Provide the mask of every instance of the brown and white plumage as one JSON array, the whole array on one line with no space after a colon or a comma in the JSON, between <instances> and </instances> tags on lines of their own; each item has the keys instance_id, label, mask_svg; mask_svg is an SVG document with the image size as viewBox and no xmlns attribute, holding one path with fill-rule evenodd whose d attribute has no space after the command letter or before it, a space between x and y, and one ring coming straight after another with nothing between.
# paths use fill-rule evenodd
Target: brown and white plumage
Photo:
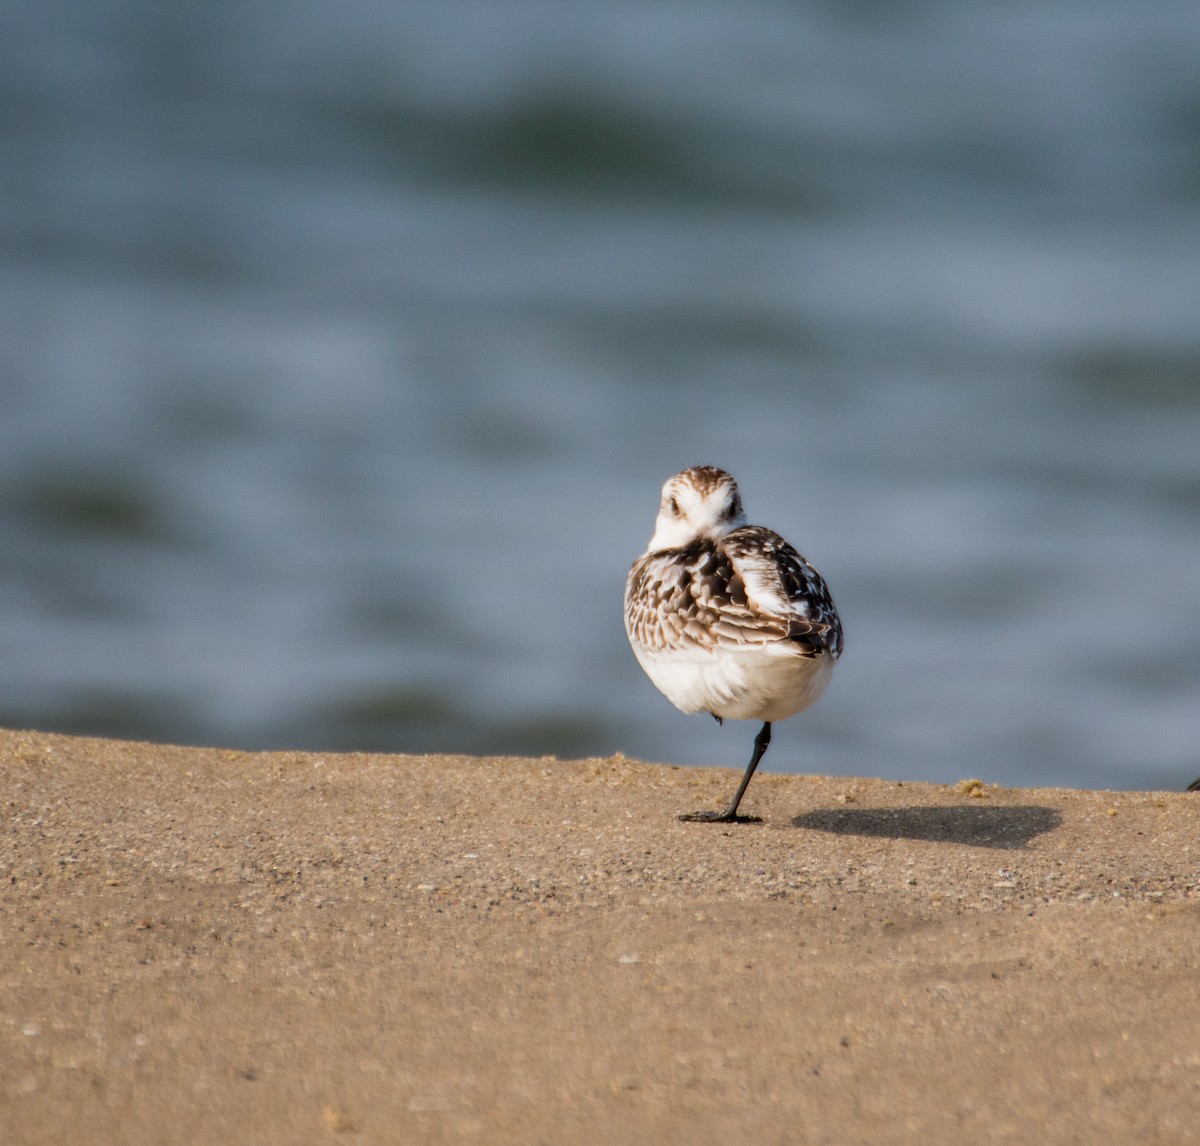
<instances>
[{"instance_id":1,"label":"brown and white plumage","mask_svg":"<svg viewBox=\"0 0 1200 1146\"><path fill-rule=\"evenodd\" d=\"M767 528L747 524L735 480L723 470L701 465L684 471L665 482L654 535L645 554L632 565L625 590L625 627L638 662L665 696L685 713L708 712L718 718L763 720L753 757L734 800L724 812L685 817L728 821L737 819L737 805L770 739L770 724L807 709L823 695L842 647L842 628L823 578L786 540Z\"/></svg>"}]
</instances>

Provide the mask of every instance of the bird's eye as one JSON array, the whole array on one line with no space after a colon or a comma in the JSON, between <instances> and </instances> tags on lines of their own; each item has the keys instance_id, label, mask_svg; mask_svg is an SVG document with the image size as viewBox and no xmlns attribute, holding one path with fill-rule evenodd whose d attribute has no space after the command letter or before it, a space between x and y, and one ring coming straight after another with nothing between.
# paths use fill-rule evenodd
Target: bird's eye
<instances>
[{"instance_id":1,"label":"bird's eye","mask_svg":"<svg viewBox=\"0 0 1200 1146\"><path fill-rule=\"evenodd\" d=\"M668 507L671 513L675 516L679 516L680 512L678 501L673 495L669 500Z\"/></svg>"}]
</instances>

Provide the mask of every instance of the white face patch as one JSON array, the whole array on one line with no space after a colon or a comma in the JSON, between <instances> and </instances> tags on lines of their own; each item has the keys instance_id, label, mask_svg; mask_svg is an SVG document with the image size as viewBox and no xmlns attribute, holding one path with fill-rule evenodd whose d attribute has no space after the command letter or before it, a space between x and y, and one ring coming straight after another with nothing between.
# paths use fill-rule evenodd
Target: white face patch
<instances>
[{"instance_id":1,"label":"white face patch","mask_svg":"<svg viewBox=\"0 0 1200 1146\"><path fill-rule=\"evenodd\" d=\"M694 467L671 478L665 483L650 550L681 548L699 537L716 537L746 523L736 482L731 475L714 467Z\"/></svg>"}]
</instances>

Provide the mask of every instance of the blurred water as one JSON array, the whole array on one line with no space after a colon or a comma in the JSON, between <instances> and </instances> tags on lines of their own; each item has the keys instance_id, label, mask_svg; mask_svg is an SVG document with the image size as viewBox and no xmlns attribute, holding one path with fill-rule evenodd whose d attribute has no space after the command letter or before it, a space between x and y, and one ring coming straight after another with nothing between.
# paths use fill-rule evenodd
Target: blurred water
<instances>
[{"instance_id":1,"label":"blurred water","mask_svg":"<svg viewBox=\"0 0 1200 1146\"><path fill-rule=\"evenodd\" d=\"M750 516L784 532L826 573L847 624L847 652L828 698L813 712L778 727L769 769L941 780L1179 788L1200 772L1200 599L1196 574L1200 487L1200 10L1193 3L818 3L350 2L334 5L256 0L184 6L137 0L45 0L0 14L0 723L244 747L631 755L673 762L743 764L753 729L678 715L643 678L624 642L619 603L627 565L646 545L662 480L686 464L720 464L739 476Z\"/></svg>"}]
</instances>

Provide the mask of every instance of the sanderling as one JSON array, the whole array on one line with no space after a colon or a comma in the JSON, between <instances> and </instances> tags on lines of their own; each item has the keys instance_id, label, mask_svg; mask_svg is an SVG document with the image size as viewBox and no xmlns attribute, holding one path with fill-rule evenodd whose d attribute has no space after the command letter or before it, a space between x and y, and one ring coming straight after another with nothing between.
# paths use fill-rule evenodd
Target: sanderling
<instances>
[{"instance_id":1,"label":"sanderling","mask_svg":"<svg viewBox=\"0 0 1200 1146\"><path fill-rule=\"evenodd\" d=\"M684 814L682 820L716 822L755 820L737 815L737 807L770 741L772 723L808 709L822 697L842 648L842 625L823 578L785 539L767 528L747 524L736 482L730 474L716 467L697 466L677 474L665 483L654 533L645 554L634 563L627 579L624 602L626 632L638 661L657 688L683 713L709 712L720 722L727 718L763 720L754 742L754 751L733 799L723 811Z\"/></svg>"}]
</instances>

